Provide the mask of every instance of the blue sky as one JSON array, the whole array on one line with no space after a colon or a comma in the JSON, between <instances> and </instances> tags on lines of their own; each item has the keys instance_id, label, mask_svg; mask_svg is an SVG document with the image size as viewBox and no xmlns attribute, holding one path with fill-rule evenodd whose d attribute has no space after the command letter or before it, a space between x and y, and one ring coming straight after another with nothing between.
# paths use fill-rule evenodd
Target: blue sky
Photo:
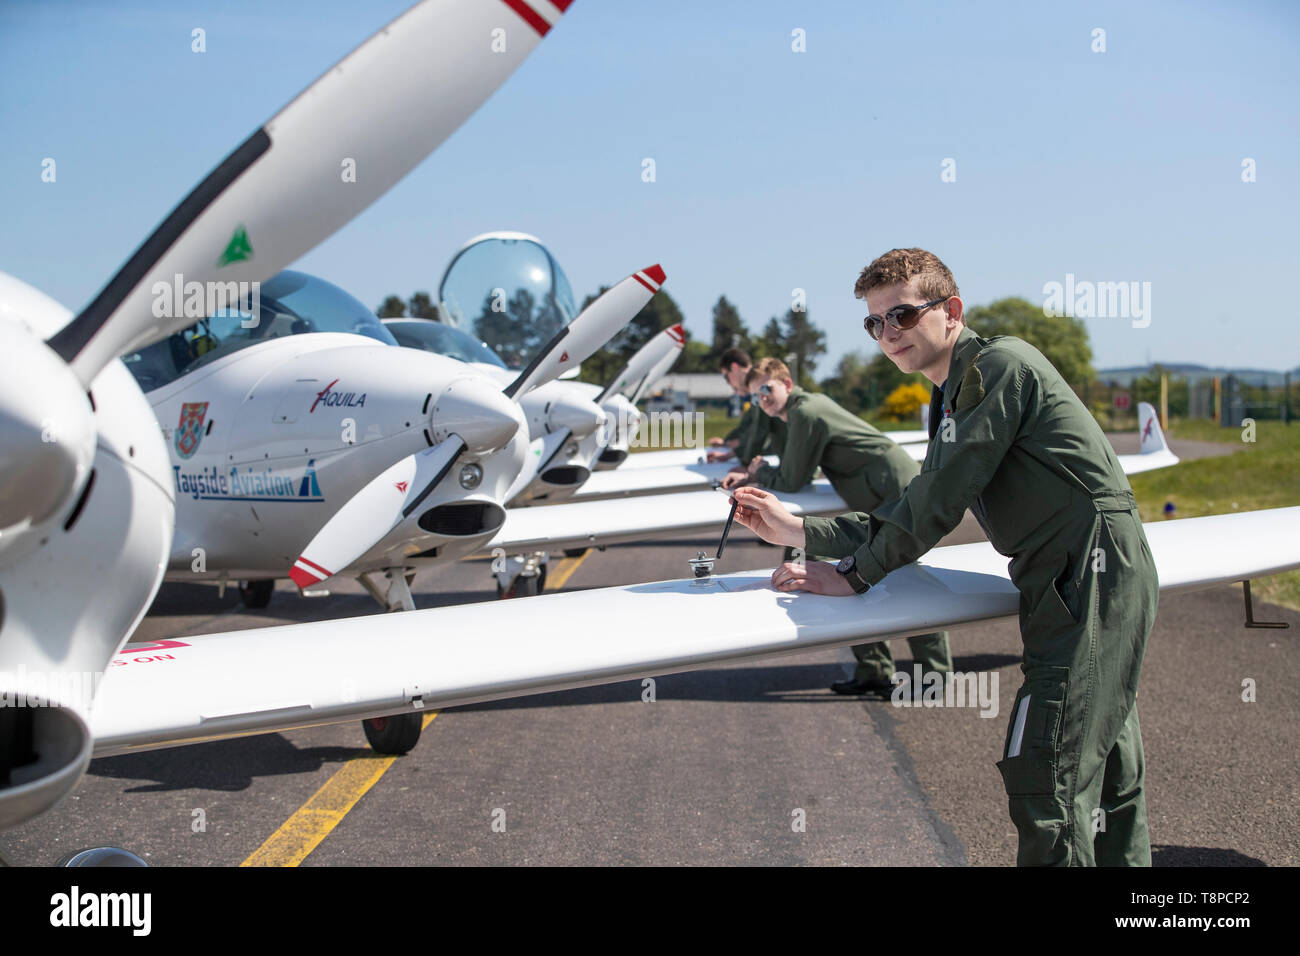
<instances>
[{"instance_id":1,"label":"blue sky","mask_svg":"<svg viewBox=\"0 0 1300 956\"><path fill-rule=\"evenodd\" d=\"M1300 334L1288 300L1300 260L1300 5L1285 2L1055 3L663 2L640 4L579 0L507 84L429 159L364 214L298 262L375 307L385 294L435 288L447 261L466 238L496 228L538 234L563 264L579 297L658 260L694 336L709 336L711 305L725 292L756 334L804 288L811 318L829 333L821 376L849 349L872 351L851 286L863 264L890 247L920 245L937 253L953 269L968 306L1015 294L1041 304L1048 282L1150 282L1150 325L1112 316L1087 319L1097 367L1163 360L1282 369L1300 365ZM238 143L345 53L407 6L406 0L327 0L74 3L9 0L0 8L1 267L77 309L85 304L181 197ZM190 30L206 30L207 53L190 52ZM57 160L57 183L40 182L44 157ZM642 160L655 160L656 182L642 182ZM1242 161L1255 161L1256 182L1242 183ZM795 29L804 30L806 53L791 51ZM1092 52L1096 28L1105 29L1105 52ZM941 181L947 159L955 161L956 181Z\"/></svg>"}]
</instances>

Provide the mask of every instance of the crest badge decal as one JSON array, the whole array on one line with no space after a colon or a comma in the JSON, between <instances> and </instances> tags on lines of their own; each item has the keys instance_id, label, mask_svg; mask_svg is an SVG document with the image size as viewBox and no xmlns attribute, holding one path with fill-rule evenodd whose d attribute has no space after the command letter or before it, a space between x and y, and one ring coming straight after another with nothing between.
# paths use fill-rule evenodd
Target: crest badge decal
<instances>
[{"instance_id":1,"label":"crest badge decal","mask_svg":"<svg viewBox=\"0 0 1300 956\"><path fill-rule=\"evenodd\" d=\"M196 453L203 436L203 428L209 403L205 402L182 403L179 420L174 437L174 445L179 456L183 459L188 459Z\"/></svg>"}]
</instances>

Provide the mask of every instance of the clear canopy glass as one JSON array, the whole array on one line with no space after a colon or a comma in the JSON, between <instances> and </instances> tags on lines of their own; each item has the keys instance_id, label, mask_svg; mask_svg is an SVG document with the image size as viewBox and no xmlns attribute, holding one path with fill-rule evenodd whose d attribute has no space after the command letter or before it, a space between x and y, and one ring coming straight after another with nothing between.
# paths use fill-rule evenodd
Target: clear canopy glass
<instances>
[{"instance_id":1,"label":"clear canopy glass","mask_svg":"<svg viewBox=\"0 0 1300 956\"><path fill-rule=\"evenodd\" d=\"M383 319L384 325L401 346L420 349L470 363L483 363L506 369L505 363L486 344L460 329L433 320L413 318Z\"/></svg>"},{"instance_id":2,"label":"clear canopy glass","mask_svg":"<svg viewBox=\"0 0 1300 956\"><path fill-rule=\"evenodd\" d=\"M248 307L251 303L247 301L216 310L193 325L143 349L123 356L124 363L147 393L217 359L272 338L316 332L339 332L363 335L390 346L398 343L369 308L334 284L305 273L285 270L260 285L260 304L255 317Z\"/></svg>"},{"instance_id":3,"label":"clear canopy glass","mask_svg":"<svg viewBox=\"0 0 1300 956\"><path fill-rule=\"evenodd\" d=\"M447 267L438 292L446 321L484 343L511 368L522 368L557 331L566 326L578 314L569 281L549 251L536 240L522 235L489 235L463 248Z\"/></svg>"}]
</instances>

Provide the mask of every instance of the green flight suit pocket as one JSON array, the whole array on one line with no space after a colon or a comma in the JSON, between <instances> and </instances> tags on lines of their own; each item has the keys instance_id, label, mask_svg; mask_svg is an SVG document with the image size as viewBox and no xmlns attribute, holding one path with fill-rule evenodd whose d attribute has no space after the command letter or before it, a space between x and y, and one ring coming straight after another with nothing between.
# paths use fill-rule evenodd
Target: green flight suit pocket
<instances>
[{"instance_id":1,"label":"green flight suit pocket","mask_svg":"<svg viewBox=\"0 0 1300 956\"><path fill-rule=\"evenodd\" d=\"M1071 565L1075 562L1069 561L1065 569L1049 582L1041 597L1026 620L1022 631L1049 634L1064 628L1071 628L1078 625L1079 617L1072 609L1072 605L1077 604L1079 590Z\"/></svg>"},{"instance_id":2,"label":"green flight suit pocket","mask_svg":"<svg viewBox=\"0 0 1300 956\"><path fill-rule=\"evenodd\" d=\"M1069 667L1039 666L1027 670L1025 681L1017 695L1009 723L1002 759L996 764L1003 777L1005 789L1009 797L1055 794L1062 726L1069 677Z\"/></svg>"}]
</instances>

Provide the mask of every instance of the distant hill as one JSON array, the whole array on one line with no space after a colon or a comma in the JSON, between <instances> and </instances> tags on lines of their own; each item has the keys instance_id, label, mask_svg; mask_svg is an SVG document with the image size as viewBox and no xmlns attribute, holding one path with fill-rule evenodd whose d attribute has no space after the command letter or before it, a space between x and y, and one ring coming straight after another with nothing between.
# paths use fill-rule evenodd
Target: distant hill
<instances>
[{"instance_id":1,"label":"distant hill","mask_svg":"<svg viewBox=\"0 0 1300 956\"><path fill-rule=\"evenodd\" d=\"M1102 369L1097 371L1098 380L1104 383L1113 383L1124 386L1131 385L1136 378L1151 374L1155 365L1159 365L1172 376L1196 381L1232 375L1251 385L1264 385L1278 387L1285 385L1285 376L1289 373L1292 383L1300 382L1300 365L1289 372L1262 369L1213 367L1189 363L1156 363L1152 365Z\"/></svg>"}]
</instances>

